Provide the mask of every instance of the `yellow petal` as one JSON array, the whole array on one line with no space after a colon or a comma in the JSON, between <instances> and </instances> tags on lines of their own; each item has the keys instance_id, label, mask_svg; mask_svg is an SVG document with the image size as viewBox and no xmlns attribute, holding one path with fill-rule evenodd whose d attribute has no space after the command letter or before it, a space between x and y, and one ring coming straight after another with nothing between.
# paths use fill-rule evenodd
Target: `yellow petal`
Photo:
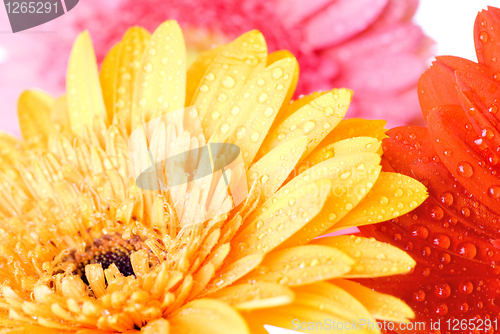
<instances>
[{"instance_id":1,"label":"yellow petal","mask_svg":"<svg viewBox=\"0 0 500 334\"><path fill-rule=\"evenodd\" d=\"M249 218L245 228L235 236L232 242L232 257L239 258L250 254L262 252L269 252L280 245L287 239L298 231L314 217L315 217L322 208L330 191L331 187L332 181L328 179L321 179L292 190L290 194L277 200L264 209L260 215L253 215Z\"/></svg>"},{"instance_id":2,"label":"yellow petal","mask_svg":"<svg viewBox=\"0 0 500 334\"><path fill-rule=\"evenodd\" d=\"M226 48L226 45L221 45L221 46L211 49L205 51L198 55L194 61L189 67L187 71L186 101L187 106L191 105L195 95L197 94L197 90L201 81L202 81L203 77L207 75L207 70L214 61L217 56Z\"/></svg>"},{"instance_id":3,"label":"yellow petal","mask_svg":"<svg viewBox=\"0 0 500 334\"><path fill-rule=\"evenodd\" d=\"M314 92L308 95L302 97L292 102L288 105L283 105L278 114L272 127L272 131L287 118L297 111L299 109L316 99L325 94L329 94L331 91L325 91L323 92Z\"/></svg>"},{"instance_id":4,"label":"yellow petal","mask_svg":"<svg viewBox=\"0 0 500 334\"><path fill-rule=\"evenodd\" d=\"M358 283L347 280L340 279L336 279L329 282L341 288L347 292L362 303L372 315L375 318L381 320L397 322L406 322L415 317L415 315L411 308L402 301L392 296L374 291Z\"/></svg>"},{"instance_id":5,"label":"yellow petal","mask_svg":"<svg viewBox=\"0 0 500 334\"><path fill-rule=\"evenodd\" d=\"M6 133L0 132L0 170L7 173L10 178L18 180L19 176L18 172L16 169L16 163L20 161L23 153L22 144L20 140Z\"/></svg>"},{"instance_id":6,"label":"yellow petal","mask_svg":"<svg viewBox=\"0 0 500 334\"><path fill-rule=\"evenodd\" d=\"M267 47L264 38L260 32L253 30L242 35L222 49L218 48L211 52L204 55L205 59L196 68L205 72L202 75L201 71L196 77L189 77L194 81L188 85L197 84L192 101L188 101L187 105L195 105L198 111L205 136L209 139L219 129L222 116L229 114L231 107L229 104L242 89L249 78L255 73L261 72L265 67L267 56Z\"/></svg>"},{"instance_id":7,"label":"yellow petal","mask_svg":"<svg viewBox=\"0 0 500 334\"><path fill-rule=\"evenodd\" d=\"M337 157L343 155L368 152L382 154L381 149L381 142L375 138L367 137L354 137L333 143L321 148L317 148L310 153L296 168L298 173L319 163L335 156Z\"/></svg>"},{"instance_id":8,"label":"yellow petal","mask_svg":"<svg viewBox=\"0 0 500 334\"><path fill-rule=\"evenodd\" d=\"M271 149L283 141L290 140L305 135L308 139L308 146L305 155L309 154L343 118L352 99L352 91L345 89L335 89L328 93L321 95L315 99L306 104L280 123L266 138L259 152L260 155L266 154Z\"/></svg>"},{"instance_id":9,"label":"yellow petal","mask_svg":"<svg viewBox=\"0 0 500 334\"><path fill-rule=\"evenodd\" d=\"M47 146L47 139L54 131L54 129L50 117L51 107L54 102L54 98L44 92L38 91L24 91L21 95L18 101L18 115L21 131L23 138L29 147L33 149L45 149Z\"/></svg>"},{"instance_id":10,"label":"yellow petal","mask_svg":"<svg viewBox=\"0 0 500 334\"><path fill-rule=\"evenodd\" d=\"M147 325L141 328L140 332L146 334L169 334L170 332L170 326L169 322L165 319L160 318L149 322L148 321Z\"/></svg>"},{"instance_id":11,"label":"yellow petal","mask_svg":"<svg viewBox=\"0 0 500 334\"><path fill-rule=\"evenodd\" d=\"M260 190L261 200L264 201L273 194L283 183L303 155L307 147L307 137L303 136L292 140L284 142L272 150L256 162L247 172L247 179L250 186L257 180L256 187Z\"/></svg>"},{"instance_id":12,"label":"yellow petal","mask_svg":"<svg viewBox=\"0 0 500 334\"><path fill-rule=\"evenodd\" d=\"M217 276L206 289L201 296L213 293L227 286L236 281L251 271L260 264L264 256L263 254L255 253L238 260L234 262L224 266L218 273L217 271Z\"/></svg>"},{"instance_id":13,"label":"yellow petal","mask_svg":"<svg viewBox=\"0 0 500 334\"><path fill-rule=\"evenodd\" d=\"M132 27L126 31L118 46L115 64L114 81L111 88L113 115L113 123L123 124L130 133L131 129L131 112L133 100L134 88L140 72L142 72L141 63L142 58L151 36L148 31L140 27Z\"/></svg>"},{"instance_id":14,"label":"yellow petal","mask_svg":"<svg viewBox=\"0 0 500 334\"><path fill-rule=\"evenodd\" d=\"M326 237L313 240L311 244L330 246L339 249L357 262L352 267L351 271L343 276L348 277L377 277L394 275L409 272L417 263L407 254L403 251L391 245L377 241L373 238L368 239L362 237L342 235L343 236Z\"/></svg>"},{"instance_id":15,"label":"yellow petal","mask_svg":"<svg viewBox=\"0 0 500 334\"><path fill-rule=\"evenodd\" d=\"M54 128L59 131L67 137L71 139L74 134L71 129L71 123L69 115L67 99L66 95L63 95L58 98L54 102L51 107L51 111L50 115Z\"/></svg>"},{"instance_id":16,"label":"yellow petal","mask_svg":"<svg viewBox=\"0 0 500 334\"><path fill-rule=\"evenodd\" d=\"M185 102L186 72L186 51L182 32L176 21L166 21L157 28L150 39L144 53L135 84L132 109L132 130L141 122L148 121L153 117L184 108Z\"/></svg>"},{"instance_id":17,"label":"yellow petal","mask_svg":"<svg viewBox=\"0 0 500 334\"><path fill-rule=\"evenodd\" d=\"M227 119L218 130L223 133L225 124L229 125L228 136L228 141L237 145L241 148L243 155L244 162L248 165L253 161L259 149L266 137L279 109L283 104L287 96L287 92L292 88L294 74L298 68L298 64L296 59L292 57L279 60L266 67L264 71L257 73L247 82L242 90L231 102Z\"/></svg>"},{"instance_id":18,"label":"yellow petal","mask_svg":"<svg viewBox=\"0 0 500 334\"><path fill-rule=\"evenodd\" d=\"M394 173L382 172L371 190L361 203L359 203L355 210L346 215L343 219L333 226L332 232L343 228L377 223L395 218L405 214L411 211L420 205L428 196L425 186L416 180L402 174Z\"/></svg>"},{"instance_id":19,"label":"yellow petal","mask_svg":"<svg viewBox=\"0 0 500 334\"><path fill-rule=\"evenodd\" d=\"M255 309L269 308L289 304L294 300L294 293L288 288L280 284L265 282L257 282L253 284L243 284L233 285L220 290L213 294L209 295L209 298L217 299L227 303L239 310L247 311Z\"/></svg>"},{"instance_id":20,"label":"yellow petal","mask_svg":"<svg viewBox=\"0 0 500 334\"><path fill-rule=\"evenodd\" d=\"M213 299L198 299L188 303L172 314L168 319L170 323L172 332L178 334L198 334L202 333L209 334L250 334L248 327L243 317L233 308L224 302Z\"/></svg>"},{"instance_id":21,"label":"yellow petal","mask_svg":"<svg viewBox=\"0 0 500 334\"><path fill-rule=\"evenodd\" d=\"M330 143L354 137L358 137L362 136L371 137L381 140L388 137L385 133L384 127L387 122L383 120L368 120L356 118L352 118L350 119L342 120L335 128L325 139L320 146L321 147L328 145Z\"/></svg>"},{"instance_id":22,"label":"yellow petal","mask_svg":"<svg viewBox=\"0 0 500 334\"><path fill-rule=\"evenodd\" d=\"M94 50L92 44L89 33L85 31L78 36L73 46L69 61L67 76L67 97L69 116L72 131L79 136L83 136L85 127L93 129L95 123L102 128L106 125L107 116L101 89Z\"/></svg>"},{"instance_id":23,"label":"yellow petal","mask_svg":"<svg viewBox=\"0 0 500 334\"><path fill-rule=\"evenodd\" d=\"M120 43L116 43L108 53L104 59L101 66L100 73L99 77L102 90L104 103L106 108L108 122L109 124L113 120L115 99L114 98L116 83L117 79L118 61L119 54L120 48Z\"/></svg>"},{"instance_id":24,"label":"yellow petal","mask_svg":"<svg viewBox=\"0 0 500 334\"><path fill-rule=\"evenodd\" d=\"M248 282L261 281L272 282L292 286L310 284L319 281L323 281L335 277L340 277L344 274L350 271L351 267L355 262L344 253L331 247L312 245L294 247L274 252L267 255L259 267L241 280Z\"/></svg>"},{"instance_id":25,"label":"yellow petal","mask_svg":"<svg viewBox=\"0 0 500 334\"><path fill-rule=\"evenodd\" d=\"M299 77L299 67L297 66L295 70L291 76L291 82L288 90L282 104L281 108L280 108L276 117L279 117L284 114L289 107L292 98L295 92ZM268 66L282 59L290 58L294 58L293 54L287 50L281 50L270 53L267 58L267 66ZM279 71L274 74L277 76L280 74Z\"/></svg>"},{"instance_id":26,"label":"yellow petal","mask_svg":"<svg viewBox=\"0 0 500 334\"><path fill-rule=\"evenodd\" d=\"M319 177L329 177L332 181L331 191L322 210L298 232L279 246L280 249L307 243L314 238L325 233L331 227L349 212L357 209L356 207L371 189L376 181L381 171L380 158L377 154L371 153L360 153L335 157L317 165L302 173L291 181L275 195L279 198L289 189L308 182L312 179Z\"/></svg>"},{"instance_id":27,"label":"yellow petal","mask_svg":"<svg viewBox=\"0 0 500 334\"><path fill-rule=\"evenodd\" d=\"M295 293L295 298L292 304L274 308L271 312L267 310L256 310L249 312L243 314L249 325L252 333L267 333L261 328L265 324L281 327L286 329L299 331L306 333L341 333L345 334L354 333L380 333L374 328L375 320L361 303L339 287L325 282L318 283L292 288ZM336 324L338 322L347 323L355 325L356 327L348 329L344 326L343 329L337 329ZM361 326L362 321L372 324L369 331L367 325ZM308 327L312 322L313 327ZM314 327L319 325L323 327Z\"/></svg>"}]
</instances>

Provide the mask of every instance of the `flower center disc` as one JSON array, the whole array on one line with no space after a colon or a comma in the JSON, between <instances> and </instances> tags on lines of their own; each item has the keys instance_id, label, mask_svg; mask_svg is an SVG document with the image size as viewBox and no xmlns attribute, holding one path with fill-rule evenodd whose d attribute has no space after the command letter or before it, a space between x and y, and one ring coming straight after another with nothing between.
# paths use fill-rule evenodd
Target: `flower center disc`
<instances>
[{"instance_id":1,"label":"flower center disc","mask_svg":"<svg viewBox=\"0 0 500 334\"><path fill-rule=\"evenodd\" d=\"M95 240L93 245L88 247L87 248L84 253L78 253L76 252L71 255L72 259L70 261L76 264L75 274L80 276L84 283L88 285L88 281L85 275L85 266L88 264L101 264L103 271L113 264L114 264L124 276L130 276L134 274L130 258L130 255L135 251L141 248L142 241L138 237L128 240L124 240L118 235L105 235L100 238Z\"/></svg>"}]
</instances>

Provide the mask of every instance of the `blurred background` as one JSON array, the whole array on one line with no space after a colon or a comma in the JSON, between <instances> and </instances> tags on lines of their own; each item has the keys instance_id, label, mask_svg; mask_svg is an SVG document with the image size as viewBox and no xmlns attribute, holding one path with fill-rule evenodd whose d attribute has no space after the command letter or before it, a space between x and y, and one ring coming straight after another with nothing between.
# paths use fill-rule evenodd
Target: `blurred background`
<instances>
[{"instance_id":1,"label":"blurred background","mask_svg":"<svg viewBox=\"0 0 500 334\"><path fill-rule=\"evenodd\" d=\"M426 34L437 42L437 52L442 55L448 54L475 60L475 55L472 36L472 26L477 12L485 8L489 5L494 6L500 6L500 1L496 0L421 0L414 18L415 22L421 26ZM0 44L0 62L6 59L5 49ZM43 30L41 26L33 29Z\"/></svg>"},{"instance_id":2,"label":"blurred background","mask_svg":"<svg viewBox=\"0 0 500 334\"><path fill-rule=\"evenodd\" d=\"M416 91L416 86L419 76L427 68L434 54L449 54L475 60L472 34L475 15L489 3L484 0L420 0L364 0L244 0L240 1L230 0L112 0L104 2L96 0L82 0L73 10L50 22L15 34L11 33L5 10L0 10L0 109L4 121L0 129L19 135L16 113L16 100L23 89L41 88L54 95L61 95L64 91L65 73L70 49L76 35L84 29L90 30L98 61L102 60L107 51L122 35L128 27L139 24L152 32L165 19L177 19L183 28L188 50L188 62L202 51L215 45L228 42L244 32L256 28L264 34L270 51L288 49L298 58L301 74L295 97L320 90L326 90L336 87L346 87L354 90L354 97L346 116L388 120L388 128L406 124L423 124Z\"/></svg>"}]
</instances>

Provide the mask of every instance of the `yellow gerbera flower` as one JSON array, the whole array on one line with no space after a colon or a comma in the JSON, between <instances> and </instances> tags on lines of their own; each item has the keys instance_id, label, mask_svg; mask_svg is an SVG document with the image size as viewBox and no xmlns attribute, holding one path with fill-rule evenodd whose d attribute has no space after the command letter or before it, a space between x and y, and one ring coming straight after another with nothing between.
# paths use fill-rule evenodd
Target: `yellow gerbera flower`
<instances>
[{"instance_id":1,"label":"yellow gerbera flower","mask_svg":"<svg viewBox=\"0 0 500 334\"><path fill-rule=\"evenodd\" d=\"M203 53L186 72L186 54L181 30L172 20L161 25L151 37L143 28L131 28L105 59L99 76L89 35L83 32L76 41L69 62L66 96L55 99L39 91L26 91L19 100L19 116L24 142L3 134L0 138L0 233L1 325L4 333L108 333L112 332L185 333L265 333L264 323L292 329L292 321L354 321L380 319L404 321L414 313L400 300L373 291L342 278L383 276L408 272L416 263L401 250L374 240L351 236L314 238L337 229L387 220L407 213L426 199L426 190L419 182L399 174L381 172L380 159L384 121L342 120L353 94L345 89L316 93L289 103L299 76L296 59L286 50L268 54L262 34L253 30L231 43ZM233 208L224 182L209 181L212 196L208 204L197 186L184 186L180 197L169 190L143 190L136 185L129 157L127 137L149 121L187 106L196 107L204 134L211 143L230 143L239 146L244 164L249 190L245 201ZM162 131L144 139L152 147L170 150L173 143L188 149L203 146L203 138L190 138L166 124ZM193 215L212 208L225 208L229 202L229 211L193 226ZM232 171L225 174L231 184L239 173Z\"/></svg>"}]
</instances>

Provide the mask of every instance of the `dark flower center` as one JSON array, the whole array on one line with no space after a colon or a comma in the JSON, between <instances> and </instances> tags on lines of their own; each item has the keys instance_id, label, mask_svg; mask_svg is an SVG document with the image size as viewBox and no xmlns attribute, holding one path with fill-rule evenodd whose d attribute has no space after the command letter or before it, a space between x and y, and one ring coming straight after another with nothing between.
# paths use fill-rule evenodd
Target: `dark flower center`
<instances>
[{"instance_id":1,"label":"dark flower center","mask_svg":"<svg viewBox=\"0 0 500 334\"><path fill-rule=\"evenodd\" d=\"M141 248L142 241L138 238L134 238L129 240L124 240L118 235L104 235L100 238L95 240L93 245L88 247L87 248L84 253L73 253L71 261L76 264L76 269L73 274L80 276L84 283L88 285L88 281L85 275L85 266L88 264L100 264L104 270L114 263L122 275L127 276L135 275L134 274L130 258L130 256L133 252Z\"/></svg>"}]
</instances>

